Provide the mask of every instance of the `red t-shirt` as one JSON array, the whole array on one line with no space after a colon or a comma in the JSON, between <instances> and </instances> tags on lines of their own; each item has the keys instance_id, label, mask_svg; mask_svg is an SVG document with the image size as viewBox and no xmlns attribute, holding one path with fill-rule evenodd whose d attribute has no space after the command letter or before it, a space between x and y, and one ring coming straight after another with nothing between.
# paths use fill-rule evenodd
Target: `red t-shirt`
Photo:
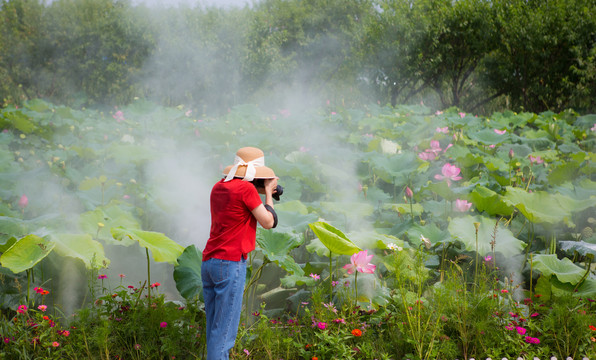
<instances>
[{"instance_id":1,"label":"red t-shirt","mask_svg":"<svg viewBox=\"0 0 596 360\"><path fill-rule=\"evenodd\" d=\"M263 203L254 185L249 182L236 179L226 182L222 179L214 185L210 196L211 214L211 225L210 236L203 253L203 261L213 258L224 260L239 261L255 248L257 221L251 211Z\"/></svg>"}]
</instances>

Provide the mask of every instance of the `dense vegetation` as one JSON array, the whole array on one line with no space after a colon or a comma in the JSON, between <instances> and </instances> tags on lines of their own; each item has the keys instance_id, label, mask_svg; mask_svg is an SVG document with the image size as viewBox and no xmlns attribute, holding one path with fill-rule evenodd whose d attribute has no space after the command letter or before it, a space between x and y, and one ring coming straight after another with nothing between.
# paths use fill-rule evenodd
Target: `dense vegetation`
<instances>
[{"instance_id":1,"label":"dense vegetation","mask_svg":"<svg viewBox=\"0 0 596 360\"><path fill-rule=\"evenodd\" d=\"M0 104L19 104L28 99L43 98L71 106L131 103L134 97L148 98L168 106L191 104L201 111L214 113L242 103L280 102L289 96L314 99L326 98L335 103L378 102L391 105L424 102L436 110L456 106L463 110L487 114L504 108L537 112L572 108L581 113L594 112L596 93L596 3L592 0L527 1L523 0L421 0L413 1L349 0L262 0L250 8L149 8L131 5L128 0L58 0L46 5L37 0L2 0L0 6Z\"/></svg>"}]
</instances>

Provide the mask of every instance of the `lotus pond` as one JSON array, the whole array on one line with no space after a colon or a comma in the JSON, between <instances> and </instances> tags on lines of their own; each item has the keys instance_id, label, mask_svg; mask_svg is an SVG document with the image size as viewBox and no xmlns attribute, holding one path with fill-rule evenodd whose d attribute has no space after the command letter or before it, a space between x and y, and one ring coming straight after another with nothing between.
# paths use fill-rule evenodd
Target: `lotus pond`
<instances>
[{"instance_id":1,"label":"lotus pond","mask_svg":"<svg viewBox=\"0 0 596 360\"><path fill-rule=\"evenodd\" d=\"M424 106L338 108L325 105L315 109L264 110L255 105L237 106L223 116L211 117L188 107L165 108L141 99L126 107L101 110L73 109L34 99L20 108L10 106L0 110L0 276L1 293L0 357L10 359L200 359L204 357L204 313L201 299L200 258L209 231L209 191L239 146L257 146L265 150L267 165L274 169L286 191L275 207L280 219L277 229L257 232L257 249L250 254L242 323L232 357L236 359L426 359L596 357L596 280L593 261L596 250L596 154L596 115L580 115L570 110L560 113L497 113L484 118L451 109L437 113Z\"/></svg>"}]
</instances>

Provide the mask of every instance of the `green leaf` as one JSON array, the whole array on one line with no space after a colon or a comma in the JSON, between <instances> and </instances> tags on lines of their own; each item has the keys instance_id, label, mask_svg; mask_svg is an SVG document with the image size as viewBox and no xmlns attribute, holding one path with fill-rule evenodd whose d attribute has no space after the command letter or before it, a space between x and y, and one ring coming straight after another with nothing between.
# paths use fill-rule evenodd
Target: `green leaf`
<instances>
[{"instance_id":1,"label":"green leaf","mask_svg":"<svg viewBox=\"0 0 596 360\"><path fill-rule=\"evenodd\" d=\"M55 244L55 251L60 255L80 259L85 265L87 269L96 269L102 267L107 268L111 261L105 257L104 249L101 243L92 239L91 235L87 234L57 234L55 235L50 235L50 237Z\"/></svg>"},{"instance_id":2,"label":"green leaf","mask_svg":"<svg viewBox=\"0 0 596 360\"><path fill-rule=\"evenodd\" d=\"M0 265L9 269L14 273L19 273L30 269L43 259L53 250L55 243L47 240L36 235L30 234L18 240L16 243L0 256Z\"/></svg>"},{"instance_id":3,"label":"green leaf","mask_svg":"<svg viewBox=\"0 0 596 360\"><path fill-rule=\"evenodd\" d=\"M110 231L111 228L120 227L136 229L140 229L140 225L138 222L130 212L126 211L116 204L111 203L105 206L99 207L92 211L87 212L80 215L79 221L82 231L94 235L99 239L108 242L113 241ZM121 245L125 245L127 246L133 244L133 241L129 239L122 239Z\"/></svg>"},{"instance_id":4,"label":"green leaf","mask_svg":"<svg viewBox=\"0 0 596 360\"><path fill-rule=\"evenodd\" d=\"M201 275L202 253L193 244L184 249L183 253L178 257L177 262L179 264L174 267L173 277L176 283L176 287L182 297L189 300L202 293L202 280Z\"/></svg>"},{"instance_id":5,"label":"green leaf","mask_svg":"<svg viewBox=\"0 0 596 360\"><path fill-rule=\"evenodd\" d=\"M291 234L272 231L259 231L256 240L262 252L270 261L275 263L289 273L294 274L303 275L304 273L302 269L294 260L292 256L289 254L291 250L301 245L302 241L300 237L291 235Z\"/></svg>"},{"instance_id":6,"label":"green leaf","mask_svg":"<svg viewBox=\"0 0 596 360\"><path fill-rule=\"evenodd\" d=\"M128 238L139 242L139 245L148 249L151 251L153 258L156 262L167 262L171 264L177 264L177 258L181 255L185 248L178 244L161 233L132 229L126 229L122 227L111 228L111 235L117 240L122 240Z\"/></svg>"},{"instance_id":7,"label":"green leaf","mask_svg":"<svg viewBox=\"0 0 596 360\"><path fill-rule=\"evenodd\" d=\"M570 260L568 258L558 259L556 254L537 254L532 256L531 263L532 267L540 272L547 277L552 275L556 276L558 280L564 283L570 283L575 286L583 277L585 273L585 270L575 264Z\"/></svg>"},{"instance_id":8,"label":"green leaf","mask_svg":"<svg viewBox=\"0 0 596 360\"><path fill-rule=\"evenodd\" d=\"M325 222L316 222L309 225L313 232L325 246L333 253L343 255L352 255L362 250L357 246L343 234L340 230Z\"/></svg>"},{"instance_id":9,"label":"green leaf","mask_svg":"<svg viewBox=\"0 0 596 360\"><path fill-rule=\"evenodd\" d=\"M406 204L385 204L383 208L386 209L390 209L397 212L398 213L404 215L410 215L411 210L413 214L415 216L420 216L424 211L424 209L422 205L418 203L413 204L410 208L410 204L404 203Z\"/></svg>"},{"instance_id":10,"label":"green leaf","mask_svg":"<svg viewBox=\"0 0 596 360\"><path fill-rule=\"evenodd\" d=\"M560 241L559 244L560 249L564 251L571 252L571 253L576 252L583 256L590 254L596 256L596 244L594 244L582 241Z\"/></svg>"},{"instance_id":11,"label":"green leaf","mask_svg":"<svg viewBox=\"0 0 596 360\"><path fill-rule=\"evenodd\" d=\"M513 207L504 201L502 196L495 192L483 186L478 185L470 194L472 202L478 211L484 211L490 215L496 215L507 216L511 215L513 211Z\"/></svg>"},{"instance_id":12,"label":"green leaf","mask_svg":"<svg viewBox=\"0 0 596 360\"><path fill-rule=\"evenodd\" d=\"M500 224L496 226L496 221L492 218L477 216L468 216L470 215L453 219L447 228L452 235L464 243L467 251L477 251L479 255L484 256L492 253L491 242L495 241L495 252L501 253L506 257L510 257L521 253L525 246L525 243L515 238L511 231ZM476 232L474 223L479 223L478 236L478 244L476 244Z\"/></svg>"},{"instance_id":13,"label":"green leaf","mask_svg":"<svg viewBox=\"0 0 596 360\"><path fill-rule=\"evenodd\" d=\"M512 187L508 187L504 199L507 203L516 207L530 221L534 223L544 223L555 224L559 223L565 219L571 217L571 209L568 202L563 201L565 197L559 194L551 194L541 191L530 193L521 189Z\"/></svg>"}]
</instances>

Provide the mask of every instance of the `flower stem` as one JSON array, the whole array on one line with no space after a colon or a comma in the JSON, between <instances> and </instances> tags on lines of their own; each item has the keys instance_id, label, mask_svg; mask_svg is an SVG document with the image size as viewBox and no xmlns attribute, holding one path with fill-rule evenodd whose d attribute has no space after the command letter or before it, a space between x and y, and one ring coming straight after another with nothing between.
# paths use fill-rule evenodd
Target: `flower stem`
<instances>
[{"instance_id":1,"label":"flower stem","mask_svg":"<svg viewBox=\"0 0 596 360\"><path fill-rule=\"evenodd\" d=\"M146 248L147 267L148 283L148 288L147 286L148 293L148 297L150 300L151 296L151 289L150 270L150 260L148 248Z\"/></svg>"}]
</instances>

